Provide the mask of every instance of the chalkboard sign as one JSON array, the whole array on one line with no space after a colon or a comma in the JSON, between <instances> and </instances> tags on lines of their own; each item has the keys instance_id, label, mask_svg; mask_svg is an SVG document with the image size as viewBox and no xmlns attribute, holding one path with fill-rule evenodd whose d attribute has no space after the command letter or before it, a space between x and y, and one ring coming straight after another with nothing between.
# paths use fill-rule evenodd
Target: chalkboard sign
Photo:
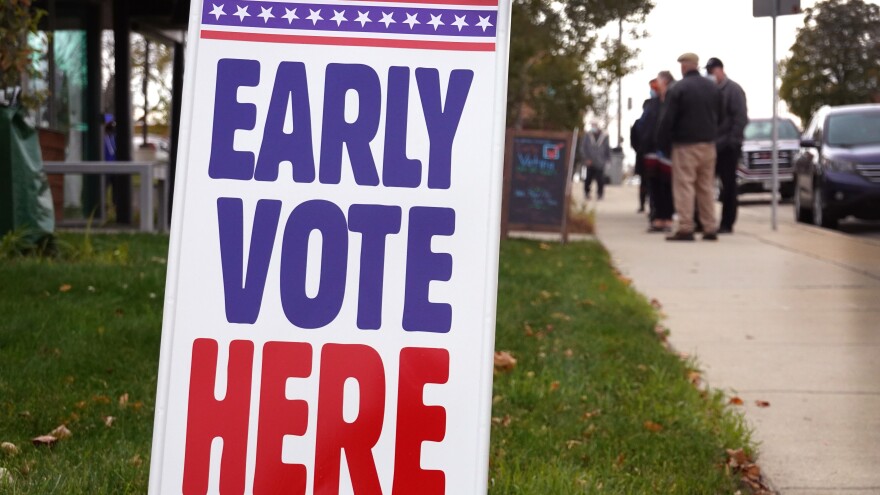
<instances>
[{"instance_id":1,"label":"chalkboard sign","mask_svg":"<svg viewBox=\"0 0 880 495\"><path fill-rule=\"evenodd\" d=\"M561 232L563 241L567 240L566 230L567 214L569 206L571 169L574 158L574 134L565 132L535 131L508 131L506 146L502 229L505 235L512 230Z\"/></svg>"}]
</instances>

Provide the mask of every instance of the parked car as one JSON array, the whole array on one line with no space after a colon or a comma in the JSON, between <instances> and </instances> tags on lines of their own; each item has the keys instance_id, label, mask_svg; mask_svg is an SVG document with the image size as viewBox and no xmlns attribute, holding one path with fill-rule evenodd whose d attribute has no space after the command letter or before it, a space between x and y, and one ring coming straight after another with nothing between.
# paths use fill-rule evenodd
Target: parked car
<instances>
[{"instance_id":1,"label":"parked car","mask_svg":"<svg viewBox=\"0 0 880 495\"><path fill-rule=\"evenodd\" d=\"M169 161L170 143L167 137L152 134L148 134L146 147L144 144L143 135L139 133L133 136L133 154L138 154L141 149L145 149L149 150L148 155L154 160L167 163Z\"/></svg>"},{"instance_id":2,"label":"parked car","mask_svg":"<svg viewBox=\"0 0 880 495\"><path fill-rule=\"evenodd\" d=\"M832 228L836 227L839 220L851 215L861 219L874 220L880 219L880 104L831 107L822 107L814 116L801 139L801 150L795 161L795 184L794 209L797 220Z\"/></svg>"},{"instance_id":3,"label":"parked car","mask_svg":"<svg viewBox=\"0 0 880 495\"><path fill-rule=\"evenodd\" d=\"M772 190L772 118L750 119L744 131L743 156L737 170L738 194L749 193L768 192ZM777 119L778 125L778 170L779 190L782 197L786 199L793 197L793 189L792 159L799 150L799 131L796 125L789 119Z\"/></svg>"}]
</instances>

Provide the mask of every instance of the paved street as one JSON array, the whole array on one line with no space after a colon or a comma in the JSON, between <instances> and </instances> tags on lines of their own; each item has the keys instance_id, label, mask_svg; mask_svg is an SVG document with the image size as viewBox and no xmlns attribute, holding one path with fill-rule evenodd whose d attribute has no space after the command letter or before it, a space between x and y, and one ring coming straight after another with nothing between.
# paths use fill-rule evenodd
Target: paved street
<instances>
[{"instance_id":1,"label":"paved street","mask_svg":"<svg viewBox=\"0 0 880 495\"><path fill-rule=\"evenodd\" d=\"M637 289L662 303L674 347L697 357L710 384L743 398L746 415L762 445L759 462L775 488L784 494L880 494L880 265L880 244L876 230L844 234L793 223L790 204L781 205L779 232L769 230L769 204L745 204L734 236L723 236L719 242L669 243L661 235L645 233L645 216L635 213L637 188L630 186L606 187L606 200L593 204L597 209L597 234L623 273L632 278ZM758 400L770 402L770 407L757 407Z\"/></svg>"},{"instance_id":2,"label":"paved street","mask_svg":"<svg viewBox=\"0 0 880 495\"><path fill-rule=\"evenodd\" d=\"M760 222L762 219L769 223L771 216L771 196L767 194L746 194L740 196L741 205L740 214L751 216L755 222ZM880 240L880 221L865 221L849 218L841 222L839 231L859 238ZM793 208L791 203L780 203L778 213L778 220L780 224L794 225Z\"/></svg>"}]
</instances>

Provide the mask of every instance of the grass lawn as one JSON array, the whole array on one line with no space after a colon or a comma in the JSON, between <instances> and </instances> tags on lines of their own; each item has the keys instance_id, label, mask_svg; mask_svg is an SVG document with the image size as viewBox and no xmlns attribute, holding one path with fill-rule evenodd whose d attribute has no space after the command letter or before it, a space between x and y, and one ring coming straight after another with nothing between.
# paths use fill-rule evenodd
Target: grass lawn
<instances>
[{"instance_id":1,"label":"grass lawn","mask_svg":"<svg viewBox=\"0 0 880 495\"><path fill-rule=\"evenodd\" d=\"M653 493L734 493L737 481L725 471L725 448L751 447L740 418L724 407L721 396L702 394L688 382L688 366L661 346L653 331L657 317L652 307L615 275L602 248L593 242L562 246L510 240L502 245L497 349L509 351L519 362L512 370L496 374L491 453L491 494ZM0 259L0 441L17 445L17 455L0 448L0 464L12 482L0 482L0 494L137 494L146 493L160 332L167 237L136 235L103 235L99 236L65 235L65 259ZM32 445L30 439L48 433L64 423L73 435L50 447Z\"/></svg>"}]
</instances>

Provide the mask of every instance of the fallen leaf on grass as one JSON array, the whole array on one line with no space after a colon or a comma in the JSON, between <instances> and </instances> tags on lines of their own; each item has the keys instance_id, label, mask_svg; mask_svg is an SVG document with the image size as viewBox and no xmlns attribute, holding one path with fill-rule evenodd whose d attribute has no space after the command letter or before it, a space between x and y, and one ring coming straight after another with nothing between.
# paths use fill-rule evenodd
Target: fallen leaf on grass
<instances>
[{"instance_id":1,"label":"fallen leaf on grass","mask_svg":"<svg viewBox=\"0 0 880 495\"><path fill-rule=\"evenodd\" d=\"M581 306L586 307L591 307L595 306L595 302L590 299L585 299L580 302L580 304Z\"/></svg>"},{"instance_id":2,"label":"fallen leaf on grass","mask_svg":"<svg viewBox=\"0 0 880 495\"><path fill-rule=\"evenodd\" d=\"M128 393L124 393L119 397L118 402L120 407L126 407L129 401L129 395Z\"/></svg>"},{"instance_id":3,"label":"fallen leaf on grass","mask_svg":"<svg viewBox=\"0 0 880 495\"><path fill-rule=\"evenodd\" d=\"M727 448L728 460L727 465L736 473L741 475L741 481L750 488L752 493L757 495L774 493L769 488L764 481L762 476L760 467L741 449L732 450Z\"/></svg>"},{"instance_id":4,"label":"fallen leaf on grass","mask_svg":"<svg viewBox=\"0 0 880 495\"><path fill-rule=\"evenodd\" d=\"M0 486L8 485L13 484L14 480L8 470L4 468L0 467Z\"/></svg>"},{"instance_id":5,"label":"fallen leaf on grass","mask_svg":"<svg viewBox=\"0 0 880 495\"><path fill-rule=\"evenodd\" d=\"M601 410L596 409L598 410L589 411L585 413L582 417L583 420L588 420L601 414Z\"/></svg>"},{"instance_id":6,"label":"fallen leaf on grass","mask_svg":"<svg viewBox=\"0 0 880 495\"><path fill-rule=\"evenodd\" d=\"M736 396L733 397L732 396L728 402L730 405L741 406L745 403L744 402L740 397Z\"/></svg>"},{"instance_id":7,"label":"fallen leaf on grass","mask_svg":"<svg viewBox=\"0 0 880 495\"><path fill-rule=\"evenodd\" d=\"M756 400L755 403L758 407L762 408L766 408L770 406L770 402L762 400Z\"/></svg>"},{"instance_id":8,"label":"fallen leaf on grass","mask_svg":"<svg viewBox=\"0 0 880 495\"><path fill-rule=\"evenodd\" d=\"M659 424L649 420L644 422L644 428L652 432L657 433L663 430L663 426Z\"/></svg>"},{"instance_id":9,"label":"fallen leaf on grass","mask_svg":"<svg viewBox=\"0 0 880 495\"><path fill-rule=\"evenodd\" d=\"M516 367L517 361L509 352L505 351L496 351L494 355L494 366L496 370L501 371L510 371Z\"/></svg>"},{"instance_id":10,"label":"fallen leaf on grass","mask_svg":"<svg viewBox=\"0 0 880 495\"><path fill-rule=\"evenodd\" d=\"M103 404L105 405L110 403L110 399L107 397L103 395L95 395L97 396L93 396L92 401L99 404Z\"/></svg>"},{"instance_id":11,"label":"fallen leaf on grass","mask_svg":"<svg viewBox=\"0 0 880 495\"><path fill-rule=\"evenodd\" d=\"M574 353L572 349L567 349L564 351L564 355L568 358L569 358L573 357Z\"/></svg>"},{"instance_id":12,"label":"fallen leaf on grass","mask_svg":"<svg viewBox=\"0 0 880 495\"><path fill-rule=\"evenodd\" d=\"M558 390L560 387L560 382L558 381L553 381L550 385L550 387L549 388L551 392L554 391Z\"/></svg>"},{"instance_id":13,"label":"fallen leaf on grass","mask_svg":"<svg viewBox=\"0 0 880 495\"><path fill-rule=\"evenodd\" d=\"M53 436L59 440L63 440L72 437L72 432L64 425L60 425L55 429L50 432L49 436Z\"/></svg>"},{"instance_id":14,"label":"fallen leaf on grass","mask_svg":"<svg viewBox=\"0 0 880 495\"><path fill-rule=\"evenodd\" d=\"M52 446L59 440L55 437L50 435L42 435L31 439L32 443L36 446Z\"/></svg>"},{"instance_id":15,"label":"fallen leaf on grass","mask_svg":"<svg viewBox=\"0 0 880 495\"><path fill-rule=\"evenodd\" d=\"M506 415L502 418L503 417L493 417L492 419L492 423L504 427L508 427L512 421L512 419L510 415Z\"/></svg>"},{"instance_id":16,"label":"fallen leaf on grass","mask_svg":"<svg viewBox=\"0 0 880 495\"><path fill-rule=\"evenodd\" d=\"M524 332L526 336L532 336L534 335L534 331L532 328L529 323L525 323L524 326Z\"/></svg>"},{"instance_id":17,"label":"fallen leaf on grass","mask_svg":"<svg viewBox=\"0 0 880 495\"><path fill-rule=\"evenodd\" d=\"M662 308L662 305L657 298L652 298L650 302L651 306L658 310Z\"/></svg>"},{"instance_id":18,"label":"fallen leaf on grass","mask_svg":"<svg viewBox=\"0 0 880 495\"><path fill-rule=\"evenodd\" d=\"M728 465L732 468L737 469L747 464L751 461L750 457L745 453L743 449L728 449L726 450L728 457Z\"/></svg>"},{"instance_id":19,"label":"fallen leaf on grass","mask_svg":"<svg viewBox=\"0 0 880 495\"><path fill-rule=\"evenodd\" d=\"M541 290L540 293L540 297L546 300L551 298L553 296L552 295L549 291L545 290Z\"/></svg>"},{"instance_id":20,"label":"fallen leaf on grass","mask_svg":"<svg viewBox=\"0 0 880 495\"><path fill-rule=\"evenodd\" d=\"M140 455L136 454L136 455L132 457L129 461L129 464L139 467L143 464L143 461Z\"/></svg>"},{"instance_id":21,"label":"fallen leaf on grass","mask_svg":"<svg viewBox=\"0 0 880 495\"><path fill-rule=\"evenodd\" d=\"M571 321L572 318L568 315L564 313L558 312L554 312L551 316L552 318L567 321Z\"/></svg>"},{"instance_id":22,"label":"fallen leaf on grass","mask_svg":"<svg viewBox=\"0 0 880 495\"><path fill-rule=\"evenodd\" d=\"M567 440L566 445L567 449L570 450L574 447L583 444L583 442L579 440Z\"/></svg>"},{"instance_id":23,"label":"fallen leaf on grass","mask_svg":"<svg viewBox=\"0 0 880 495\"><path fill-rule=\"evenodd\" d=\"M603 283L600 283L598 287L599 291L603 292L607 291L608 287L607 284Z\"/></svg>"},{"instance_id":24,"label":"fallen leaf on grass","mask_svg":"<svg viewBox=\"0 0 880 495\"><path fill-rule=\"evenodd\" d=\"M62 284L59 288L58 290L61 292L67 292L71 290L72 289L72 285L68 284Z\"/></svg>"},{"instance_id":25,"label":"fallen leaf on grass","mask_svg":"<svg viewBox=\"0 0 880 495\"><path fill-rule=\"evenodd\" d=\"M18 454L19 450L17 446L9 442L3 442L0 446L0 451L4 452L5 454L13 456Z\"/></svg>"},{"instance_id":26,"label":"fallen leaf on grass","mask_svg":"<svg viewBox=\"0 0 880 495\"><path fill-rule=\"evenodd\" d=\"M670 333L668 329L663 326L658 324L654 327L654 331L657 336L662 342L666 342Z\"/></svg>"},{"instance_id":27,"label":"fallen leaf on grass","mask_svg":"<svg viewBox=\"0 0 880 495\"><path fill-rule=\"evenodd\" d=\"M693 370L688 372L688 379L691 383L691 384L695 386L699 386L701 382L701 375L699 371L698 371Z\"/></svg>"},{"instance_id":28,"label":"fallen leaf on grass","mask_svg":"<svg viewBox=\"0 0 880 495\"><path fill-rule=\"evenodd\" d=\"M112 427L113 424L115 420L116 419L112 416L105 416L103 419L104 423L107 428Z\"/></svg>"},{"instance_id":29,"label":"fallen leaf on grass","mask_svg":"<svg viewBox=\"0 0 880 495\"><path fill-rule=\"evenodd\" d=\"M549 244L545 243L541 243L540 242L539 247L541 250L550 250L551 248L551 246Z\"/></svg>"}]
</instances>

